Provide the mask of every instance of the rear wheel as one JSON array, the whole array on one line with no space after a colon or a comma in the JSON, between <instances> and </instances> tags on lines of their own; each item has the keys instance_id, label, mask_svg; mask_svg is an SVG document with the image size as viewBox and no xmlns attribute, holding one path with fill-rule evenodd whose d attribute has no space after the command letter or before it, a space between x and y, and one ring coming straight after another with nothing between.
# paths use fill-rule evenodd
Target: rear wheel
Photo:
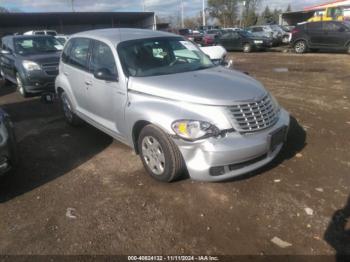
<instances>
[{"instance_id":1,"label":"rear wheel","mask_svg":"<svg viewBox=\"0 0 350 262\"><path fill-rule=\"evenodd\" d=\"M3 81L3 83L5 86L13 84L7 79L6 80L5 74L1 68L0 73L0 79L4 80Z\"/></svg>"},{"instance_id":2,"label":"rear wheel","mask_svg":"<svg viewBox=\"0 0 350 262\"><path fill-rule=\"evenodd\" d=\"M347 48L347 53L350 54L350 43Z\"/></svg>"},{"instance_id":3,"label":"rear wheel","mask_svg":"<svg viewBox=\"0 0 350 262\"><path fill-rule=\"evenodd\" d=\"M306 53L308 48L307 45L306 41L302 40L297 41L294 45L294 49L296 53L301 54Z\"/></svg>"},{"instance_id":4,"label":"rear wheel","mask_svg":"<svg viewBox=\"0 0 350 262\"><path fill-rule=\"evenodd\" d=\"M252 48L251 44L247 43L245 44L244 44L243 48L243 52L246 53L250 53L252 50Z\"/></svg>"},{"instance_id":5,"label":"rear wheel","mask_svg":"<svg viewBox=\"0 0 350 262\"><path fill-rule=\"evenodd\" d=\"M172 141L170 137L160 129L153 125L149 125L144 127L140 134L138 141L138 150L139 150L141 159L145 168L150 175L155 179L162 182L171 182L177 180L183 173L185 169L185 164L181 154L176 144Z\"/></svg>"},{"instance_id":6,"label":"rear wheel","mask_svg":"<svg viewBox=\"0 0 350 262\"><path fill-rule=\"evenodd\" d=\"M20 73L16 73L16 77L17 87L18 92L25 98L28 97L28 94L26 90L22 80L19 74Z\"/></svg>"},{"instance_id":7,"label":"rear wheel","mask_svg":"<svg viewBox=\"0 0 350 262\"><path fill-rule=\"evenodd\" d=\"M66 93L63 91L60 96L62 105L63 112L67 123L73 126L79 126L82 122L82 120L74 113L72 105Z\"/></svg>"}]
</instances>

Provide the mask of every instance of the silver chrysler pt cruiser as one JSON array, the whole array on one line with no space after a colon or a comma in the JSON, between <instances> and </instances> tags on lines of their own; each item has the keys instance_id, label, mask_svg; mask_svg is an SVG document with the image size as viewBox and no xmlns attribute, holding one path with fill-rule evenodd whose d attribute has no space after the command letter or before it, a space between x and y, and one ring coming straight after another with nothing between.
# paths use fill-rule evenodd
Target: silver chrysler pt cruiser
<instances>
[{"instance_id":1,"label":"silver chrysler pt cruiser","mask_svg":"<svg viewBox=\"0 0 350 262\"><path fill-rule=\"evenodd\" d=\"M154 178L161 181L169 182L177 179L186 172L195 180L212 181L221 181L247 173L264 166L275 158L280 151L286 138L290 120L289 115L259 82L242 73L217 66L194 44L177 35L161 32L137 29L104 29L80 33L71 37L65 46L59 67L59 74L55 82L56 93L60 97L65 117L69 124L77 125L83 120L131 147L139 154L146 170Z\"/></svg>"}]
</instances>

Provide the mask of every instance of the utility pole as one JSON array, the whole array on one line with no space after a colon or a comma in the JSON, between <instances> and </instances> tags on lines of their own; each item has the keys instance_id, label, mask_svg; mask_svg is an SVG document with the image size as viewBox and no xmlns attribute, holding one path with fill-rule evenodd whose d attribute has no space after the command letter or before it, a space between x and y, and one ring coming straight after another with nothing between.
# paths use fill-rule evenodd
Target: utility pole
<instances>
[{"instance_id":1,"label":"utility pole","mask_svg":"<svg viewBox=\"0 0 350 262\"><path fill-rule=\"evenodd\" d=\"M184 24L184 7L183 0L181 0L181 26L183 29L185 25Z\"/></svg>"},{"instance_id":2,"label":"utility pole","mask_svg":"<svg viewBox=\"0 0 350 262\"><path fill-rule=\"evenodd\" d=\"M205 5L205 0L202 0L202 13L203 23L203 27L206 26L206 20Z\"/></svg>"},{"instance_id":3,"label":"utility pole","mask_svg":"<svg viewBox=\"0 0 350 262\"><path fill-rule=\"evenodd\" d=\"M146 8L145 1L147 0L143 0L143 12L147 11L146 10Z\"/></svg>"},{"instance_id":4,"label":"utility pole","mask_svg":"<svg viewBox=\"0 0 350 262\"><path fill-rule=\"evenodd\" d=\"M71 0L71 6L72 12L75 12L74 5L74 0Z\"/></svg>"}]
</instances>

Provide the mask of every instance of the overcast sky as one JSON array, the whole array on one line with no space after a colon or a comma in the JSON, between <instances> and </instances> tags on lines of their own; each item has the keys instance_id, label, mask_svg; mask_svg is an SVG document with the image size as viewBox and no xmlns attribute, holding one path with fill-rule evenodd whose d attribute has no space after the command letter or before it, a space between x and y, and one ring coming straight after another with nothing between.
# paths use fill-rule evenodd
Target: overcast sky
<instances>
[{"instance_id":1,"label":"overcast sky","mask_svg":"<svg viewBox=\"0 0 350 262\"><path fill-rule=\"evenodd\" d=\"M78 0L74 0L75 11L142 11L144 1L146 6L146 11L153 11L162 16L175 15L179 12L180 0ZM13 11L34 12L42 12L49 11L47 12L62 11L71 11L71 0L0 0L0 5ZM332 0L262 0L262 9L268 2L271 7L276 7L285 9L290 2L294 11L306 6L310 6L321 3L329 2ZM200 11L202 0L183 0L185 7L185 16L192 16Z\"/></svg>"}]
</instances>

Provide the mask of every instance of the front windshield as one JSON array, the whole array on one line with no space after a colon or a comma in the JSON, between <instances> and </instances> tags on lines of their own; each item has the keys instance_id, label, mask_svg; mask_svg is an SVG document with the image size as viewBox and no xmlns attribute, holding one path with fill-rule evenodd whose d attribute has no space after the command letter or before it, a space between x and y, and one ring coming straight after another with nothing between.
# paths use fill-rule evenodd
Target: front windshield
<instances>
[{"instance_id":1,"label":"front windshield","mask_svg":"<svg viewBox=\"0 0 350 262\"><path fill-rule=\"evenodd\" d=\"M251 33L247 31L243 30L239 31L236 32L239 32L237 33L244 37L249 37L247 38L252 37L253 37L255 36Z\"/></svg>"},{"instance_id":2,"label":"front windshield","mask_svg":"<svg viewBox=\"0 0 350 262\"><path fill-rule=\"evenodd\" d=\"M49 36L36 36L32 37L27 37L15 38L14 40L15 52L18 54L23 55L42 54L40 53L55 52L60 51L63 49L63 45L57 40L53 37Z\"/></svg>"},{"instance_id":3,"label":"front windshield","mask_svg":"<svg viewBox=\"0 0 350 262\"><path fill-rule=\"evenodd\" d=\"M129 76L140 77L154 76L179 73L205 69L215 66L209 58L194 44L181 38L170 37L172 38L158 38L134 40L124 42L118 45L118 51L125 74Z\"/></svg>"}]
</instances>

